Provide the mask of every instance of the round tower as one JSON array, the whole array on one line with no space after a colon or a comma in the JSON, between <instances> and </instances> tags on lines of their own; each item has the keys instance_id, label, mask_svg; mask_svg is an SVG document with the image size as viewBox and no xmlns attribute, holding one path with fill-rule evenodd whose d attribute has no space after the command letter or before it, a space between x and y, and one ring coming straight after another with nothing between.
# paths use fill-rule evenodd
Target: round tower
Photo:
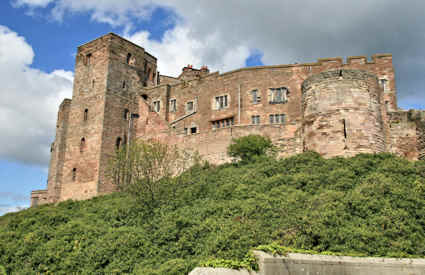
<instances>
[{"instance_id":1,"label":"round tower","mask_svg":"<svg viewBox=\"0 0 425 275\"><path fill-rule=\"evenodd\" d=\"M303 125L304 151L310 150L315 151L327 157L340 156L352 156L359 153L375 153L385 151L385 146L383 124L381 116L380 98L381 90L376 76L366 71L347 69L341 69L319 73L310 77L303 82L302 87Z\"/></svg>"}]
</instances>

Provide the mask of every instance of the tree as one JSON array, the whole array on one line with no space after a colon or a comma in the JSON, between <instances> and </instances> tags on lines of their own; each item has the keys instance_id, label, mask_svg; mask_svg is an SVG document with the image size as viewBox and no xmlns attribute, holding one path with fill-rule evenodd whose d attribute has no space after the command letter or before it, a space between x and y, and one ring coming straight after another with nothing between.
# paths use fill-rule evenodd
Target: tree
<instances>
[{"instance_id":1,"label":"tree","mask_svg":"<svg viewBox=\"0 0 425 275\"><path fill-rule=\"evenodd\" d=\"M144 141L140 140L127 146L122 146L110 160L109 169L109 175L119 190L127 192L134 197L141 203L149 208L153 208L160 198L167 184L171 183L170 179L175 175L178 175L184 172L199 160L196 154L192 154L185 151L180 150L175 146L164 144L156 140Z\"/></svg>"},{"instance_id":2,"label":"tree","mask_svg":"<svg viewBox=\"0 0 425 275\"><path fill-rule=\"evenodd\" d=\"M232 144L230 144L227 150L228 156L239 159L243 162L249 162L260 156L264 156L272 154L275 152L275 147L270 139L270 138L259 135L250 135L232 140Z\"/></svg>"}]
</instances>

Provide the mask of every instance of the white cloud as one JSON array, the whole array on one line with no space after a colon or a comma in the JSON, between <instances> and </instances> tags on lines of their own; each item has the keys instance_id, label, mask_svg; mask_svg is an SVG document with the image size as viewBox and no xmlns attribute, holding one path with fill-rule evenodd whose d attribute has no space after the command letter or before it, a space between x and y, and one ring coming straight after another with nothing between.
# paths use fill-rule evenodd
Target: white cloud
<instances>
[{"instance_id":1,"label":"white cloud","mask_svg":"<svg viewBox=\"0 0 425 275\"><path fill-rule=\"evenodd\" d=\"M29 205L11 206L6 206L0 205L0 216L4 215L8 213L17 212L25 209L29 207Z\"/></svg>"},{"instance_id":2,"label":"white cloud","mask_svg":"<svg viewBox=\"0 0 425 275\"><path fill-rule=\"evenodd\" d=\"M192 37L189 28L185 26L179 26L166 32L161 42L149 40L149 33L145 31L138 32L126 38L144 47L149 52L158 58L158 66L161 74L175 76L180 73L184 65L191 64L198 68L203 65L208 65L212 71L218 69L225 70L229 70L244 66L246 58L248 58L250 52L247 47L240 45L234 48L226 48L226 44L221 42L221 38L219 34L210 34L202 40Z\"/></svg>"},{"instance_id":3,"label":"white cloud","mask_svg":"<svg viewBox=\"0 0 425 275\"><path fill-rule=\"evenodd\" d=\"M34 56L32 48L21 36L4 26L0 26L0 81L1 85L0 90L0 138L0 157L6 159L33 164L45 165L48 163L50 142L54 137L58 106L64 97L71 97L73 76L72 72L59 70L48 73L30 67Z\"/></svg>"},{"instance_id":4,"label":"white cloud","mask_svg":"<svg viewBox=\"0 0 425 275\"><path fill-rule=\"evenodd\" d=\"M26 5L34 7L45 7L50 3L54 1L55 0L16 0L14 3L15 5L20 6Z\"/></svg>"},{"instance_id":5,"label":"white cloud","mask_svg":"<svg viewBox=\"0 0 425 275\"><path fill-rule=\"evenodd\" d=\"M316 58L355 55L369 55L381 52L390 52L394 54L401 102L410 95L406 91L416 91L412 94L425 106L425 99L421 95L425 86L425 79L417 73L425 70L425 63L411 64L408 60L422 60L424 56L422 46L425 42L425 20L423 16L425 2L421 0L401 1L397 0L360 0L356 1L322 0L277 1L273 0L241 0L211 1L187 0L182 1L168 0L104 0L100 1L88 0L52 0L52 14L60 20L66 12L83 12L90 13L94 21L106 22L114 26L123 26L126 31L133 31L137 21L149 19L155 7L162 6L170 8L181 19L176 22L176 29L168 34L167 42L158 43L150 42L146 35L139 31L129 37L133 39L143 41L143 46L149 51L157 51L159 60L162 66L167 66L165 70L178 69L173 75L180 72L181 63L203 63L224 70L238 66L246 48L261 50L264 54L262 59L265 64L281 64L316 61ZM25 3L29 8L35 8L40 0L17 0Z\"/></svg>"}]
</instances>

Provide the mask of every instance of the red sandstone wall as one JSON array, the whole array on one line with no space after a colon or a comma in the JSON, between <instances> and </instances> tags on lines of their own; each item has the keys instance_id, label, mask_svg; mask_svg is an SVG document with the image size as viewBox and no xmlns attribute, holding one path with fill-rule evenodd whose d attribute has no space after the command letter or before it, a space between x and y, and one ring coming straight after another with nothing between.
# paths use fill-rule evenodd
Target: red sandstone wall
<instances>
[{"instance_id":1,"label":"red sandstone wall","mask_svg":"<svg viewBox=\"0 0 425 275\"><path fill-rule=\"evenodd\" d=\"M125 109L140 116L130 125L131 139L138 138L145 139L156 138L189 150L198 150L205 158L214 163L227 162L226 149L233 138L251 134L267 134L279 147L283 156L299 153L305 149L316 149L327 155L346 155L347 149L339 144L332 143L332 137L341 135L340 119L347 117L348 134L356 138L348 142L350 154L366 151L376 152L387 151L403 154L412 159L425 155L424 127L419 127L419 122L409 120L397 129L394 125L397 110L395 81L391 55L374 55L371 62L364 57L349 57L345 65L341 58L320 59L314 63L246 68L222 74L203 71L188 68L181 74L180 79L163 77L163 82L157 85L156 58L132 43L110 33L80 47L77 54L73 98L70 104L68 121L63 120L63 127L67 132L58 129L55 145L60 147L57 152L53 152L49 174L49 194L60 185L60 200L88 198L103 193L112 192L114 188L105 176L109 156L114 153L117 138L121 137L123 143L128 136L129 121L123 117ZM376 78L360 79L335 79L334 83L318 83L314 89L319 89L318 98L309 98L309 107L317 107L315 112L310 110L306 117L315 113L318 119L313 121L314 128L302 127L304 122L302 85L307 78L325 71L354 69L366 71L376 76L378 80L386 79L385 87L379 87ZM288 101L277 104L270 104L270 88L286 87L289 91ZM213 121L231 119L235 122L232 127L213 129ZM215 96L227 96L228 106L221 109L215 109ZM270 114L285 114L285 124L272 124L269 120ZM160 101L160 112L153 111L153 101ZM321 127L322 119L333 126L325 131ZM252 125L252 116L260 116L260 125ZM83 137L87 140L85 149L81 153L80 142ZM251 93L255 89L258 93L258 101L254 102ZM77 168L77 180L72 180L72 168ZM176 111L171 110L170 101L176 99ZM188 111L186 105L193 100L194 110ZM405 146L406 134L415 136ZM84 121L84 109L89 109L88 121ZM40 190L34 197L42 198L45 194ZM190 134L191 127L196 127L196 133ZM316 111L320 108L326 111L322 115ZM307 148L302 143L307 138ZM308 136L303 135L303 130L308 132ZM316 135L316 139L309 135Z\"/></svg>"}]
</instances>

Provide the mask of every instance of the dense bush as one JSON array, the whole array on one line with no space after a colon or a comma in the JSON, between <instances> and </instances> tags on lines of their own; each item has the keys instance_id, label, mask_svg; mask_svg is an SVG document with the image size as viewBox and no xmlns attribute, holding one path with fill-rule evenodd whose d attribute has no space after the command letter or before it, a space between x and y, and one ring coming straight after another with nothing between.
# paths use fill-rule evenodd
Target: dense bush
<instances>
[{"instance_id":1,"label":"dense bush","mask_svg":"<svg viewBox=\"0 0 425 275\"><path fill-rule=\"evenodd\" d=\"M280 246L339 254L405 257L425 257L425 161L411 162L386 154L369 155L363 154L348 159L336 158L325 160L315 153L306 153L280 160L261 158L245 164L227 164L216 167L198 165L177 179L171 179L168 185L169 191L163 193L154 209L147 212L145 206L121 192L80 202L67 201L54 206L49 204L0 217L0 265L4 266L9 274L67 274L71 273L92 274L130 273L137 274L185 274L203 261L214 265L223 262L232 266L245 261L249 250L254 247L273 243L272 250ZM175 188L177 181L180 188Z\"/></svg>"},{"instance_id":2,"label":"dense bush","mask_svg":"<svg viewBox=\"0 0 425 275\"><path fill-rule=\"evenodd\" d=\"M239 159L243 162L248 162L253 160L259 157L269 155L274 152L274 146L270 138L259 135L248 135L239 138L233 139L231 144L229 146L227 152L229 156L234 158Z\"/></svg>"}]
</instances>

